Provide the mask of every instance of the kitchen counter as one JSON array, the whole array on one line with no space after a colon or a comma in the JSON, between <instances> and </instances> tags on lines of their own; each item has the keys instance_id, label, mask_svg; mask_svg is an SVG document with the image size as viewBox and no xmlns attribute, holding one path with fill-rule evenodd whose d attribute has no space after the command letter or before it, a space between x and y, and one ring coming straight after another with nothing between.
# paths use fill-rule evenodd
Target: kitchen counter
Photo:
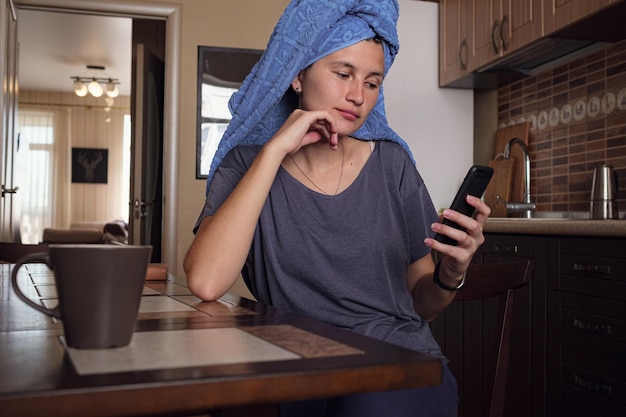
<instances>
[{"instance_id":1,"label":"kitchen counter","mask_svg":"<svg viewBox=\"0 0 626 417\"><path fill-rule=\"evenodd\" d=\"M626 220L597 220L573 218L551 217L539 217L530 219L520 218L489 218L484 227L484 233L491 233L524 234L536 235L586 236L619 237L626 237Z\"/></svg>"}]
</instances>

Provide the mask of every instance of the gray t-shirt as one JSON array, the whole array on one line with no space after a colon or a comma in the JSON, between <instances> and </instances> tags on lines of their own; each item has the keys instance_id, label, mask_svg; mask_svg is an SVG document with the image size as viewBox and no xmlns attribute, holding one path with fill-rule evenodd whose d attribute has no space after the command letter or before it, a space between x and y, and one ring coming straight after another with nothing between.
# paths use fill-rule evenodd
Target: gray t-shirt
<instances>
[{"instance_id":1,"label":"gray t-shirt","mask_svg":"<svg viewBox=\"0 0 626 417\"><path fill-rule=\"evenodd\" d=\"M396 143L380 140L354 183L336 196L323 195L306 187L281 167L273 184L260 216L246 263L242 272L245 282L259 301L385 341L443 358L426 322L414 311L412 298L406 289L406 274L409 264L428 254L430 249L423 244L424 237L433 236L430 226L438 217L424 183L407 153ZM200 217L213 214L228 196L244 174L260 150L260 146L239 146L231 151L220 165L211 184L205 207Z\"/></svg>"}]
</instances>

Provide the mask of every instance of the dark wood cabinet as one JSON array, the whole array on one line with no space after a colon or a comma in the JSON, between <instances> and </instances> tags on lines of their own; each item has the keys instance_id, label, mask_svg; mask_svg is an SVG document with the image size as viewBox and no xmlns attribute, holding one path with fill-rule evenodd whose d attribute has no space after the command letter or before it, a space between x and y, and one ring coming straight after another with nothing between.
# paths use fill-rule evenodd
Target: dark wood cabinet
<instances>
[{"instance_id":1,"label":"dark wood cabinet","mask_svg":"<svg viewBox=\"0 0 626 417\"><path fill-rule=\"evenodd\" d=\"M457 379L460 397L459 414L465 417L482 417L487 415L487 394L482 388L485 379L491 370L489 366L493 361L498 334L495 335L497 299L492 300L458 303L454 303L439 317L431 323L431 328L444 353L450 360L450 368ZM506 417L530 417L541 416L545 406L543 402L544 395L537 396L535 392L537 385L543 386L544 374L544 341L535 340L545 322L545 315L532 309L535 298L545 305L545 286L537 285L537 276L542 276L541 266L535 265L532 284L517 291L514 305L512 342L510 355L512 360L509 366L505 412ZM474 262L483 263L494 263L525 259L541 258L541 242L538 247L532 236L489 235L484 245L474 258Z\"/></svg>"},{"instance_id":2,"label":"dark wood cabinet","mask_svg":"<svg viewBox=\"0 0 626 417\"><path fill-rule=\"evenodd\" d=\"M548 277L548 317L547 348L548 358L547 377L548 383L547 398L549 415L557 417L626 416L626 239L569 238L560 240L558 263L559 269Z\"/></svg>"},{"instance_id":3,"label":"dark wood cabinet","mask_svg":"<svg viewBox=\"0 0 626 417\"><path fill-rule=\"evenodd\" d=\"M517 0L510 2L495 0L439 0L440 10L440 86L468 88L472 86L471 72L497 60L532 43L543 35L542 18L542 0Z\"/></svg>"},{"instance_id":4,"label":"dark wood cabinet","mask_svg":"<svg viewBox=\"0 0 626 417\"><path fill-rule=\"evenodd\" d=\"M488 0L473 0L473 6L469 15L472 44L469 61L469 71L473 71L530 44L542 36L542 16L541 12L542 0L524 0L510 1Z\"/></svg>"},{"instance_id":5,"label":"dark wood cabinet","mask_svg":"<svg viewBox=\"0 0 626 417\"><path fill-rule=\"evenodd\" d=\"M513 337L505 413L506 417L605 417L626 415L626 238L542 236L487 233L484 245L475 256L474 261L484 263L503 262L524 258L533 260L534 267L531 285L520 290L516 296ZM461 400L459 414L467 417L487 415L482 407L482 371L487 360L493 353L494 336L490 331L493 324L495 304L485 302L462 305L452 305L430 325L433 332L451 362L449 367L458 379Z\"/></svg>"},{"instance_id":6,"label":"dark wood cabinet","mask_svg":"<svg viewBox=\"0 0 626 417\"><path fill-rule=\"evenodd\" d=\"M469 21L467 18L471 12L471 2L458 0L439 0L439 49L440 53L439 76L439 81L441 86L446 86L453 82L462 78L468 74L469 56L471 49L469 31Z\"/></svg>"},{"instance_id":7,"label":"dark wood cabinet","mask_svg":"<svg viewBox=\"0 0 626 417\"><path fill-rule=\"evenodd\" d=\"M441 87L493 89L493 83L484 81L484 75L476 72L490 66L505 57L528 48L527 52L536 47L536 43L548 36L564 37L559 31L566 29L570 32L568 36L574 39L593 38L604 41L604 30L598 30L596 22L579 26L571 33L572 27L625 0L515 0L511 1L493 0L439 0L439 23L440 73L439 82ZM615 19L616 25L621 25L620 19Z\"/></svg>"},{"instance_id":8,"label":"dark wood cabinet","mask_svg":"<svg viewBox=\"0 0 626 417\"><path fill-rule=\"evenodd\" d=\"M592 14L608 6L613 3L617 3L617 0L543 0L544 32L549 34L568 25L569 24Z\"/></svg>"}]
</instances>

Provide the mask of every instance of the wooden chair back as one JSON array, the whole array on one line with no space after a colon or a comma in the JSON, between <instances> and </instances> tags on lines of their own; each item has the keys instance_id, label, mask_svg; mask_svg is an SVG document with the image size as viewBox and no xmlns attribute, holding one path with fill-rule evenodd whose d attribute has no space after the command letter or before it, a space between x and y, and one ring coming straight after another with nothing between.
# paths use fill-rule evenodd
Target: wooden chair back
<instances>
[{"instance_id":1,"label":"wooden chair back","mask_svg":"<svg viewBox=\"0 0 626 417\"><path fill-rule=\"evenodd\" d=\"M507 376L507 372L510 358L513 306L515 295L515 290L529 284L532 273L532 261L525 260L516 262L484 264L472 264L468 269L464 286L458 291L454 302L460 302L482 300L493 297L498 297L497 319L496 317L498 336L495 363L493 367L494 372L488 376L485 388L491 393L485 407L490 412L484 417L503 417L504 413Z\"/></svg>"}]
</instances>

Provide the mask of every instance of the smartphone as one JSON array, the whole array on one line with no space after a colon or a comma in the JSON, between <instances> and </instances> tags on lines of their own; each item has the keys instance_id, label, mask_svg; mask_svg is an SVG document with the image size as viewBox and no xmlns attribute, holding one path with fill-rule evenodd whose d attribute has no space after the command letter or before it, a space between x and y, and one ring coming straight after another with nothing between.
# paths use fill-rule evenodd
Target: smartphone
<instances>
[{"instance_id":1,"label":"smartphone","mask_svg":"<svg viewBox=\"0 0 626 417\"><path fill-rule=\"evenodd\" d=\"M486 166L475 165L470 168L451 204L450 208L463 214L472 217L475 215L475 208L467 203L465 199L468 194L476 197L481 198L485 191L493 175L493 168ZM458 242L444 235L436 234L434 238L439 242L456 246ZM460 230L465 230L456 223L444 218L443 224L448 225Z\"/></svg>"}]
</instances>

